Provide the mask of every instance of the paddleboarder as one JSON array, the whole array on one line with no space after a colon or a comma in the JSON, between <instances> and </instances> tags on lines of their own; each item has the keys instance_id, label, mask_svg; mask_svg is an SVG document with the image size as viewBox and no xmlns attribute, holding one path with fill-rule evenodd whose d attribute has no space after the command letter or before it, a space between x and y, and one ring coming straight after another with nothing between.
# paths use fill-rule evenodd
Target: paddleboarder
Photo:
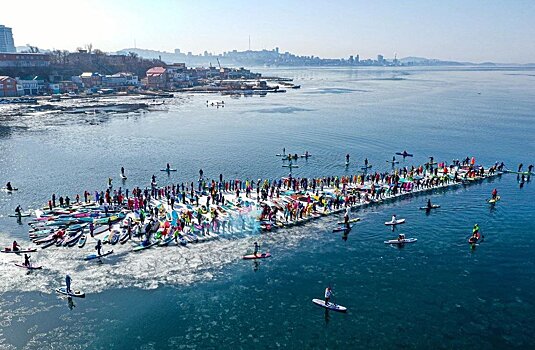
<instances>
[{"instance_id":1,"label":"paddleboarder","mask_svg":"<svg viewBox=\"0 0 535 350\"><path fill-rule=\"evenodd\" d=\"M334 294L330 286L328 286L325 290L325 306L328 306L330 301L330 298L335 295Z\"/></svg>"},{"instance_id":2,"label":"paddleboarder","mask_svg":"<svg viewBox=\"0 0 535 350\"><path fill-rule=\"evenodd\" d=\"M254 242L254 251L253 255L255 255L256 256L259 250L259 246L257 242Z\"/></svg>"},{"instance_id":3,"label":"paddleboarder","mask_svg":"<svg viewBox=\"0 0 535 350\"><path fill-rule=\"evenodd\" d=\"M427 204L427 209L429 210L433 208L431 207L433 207L430 199L428 199Z\"/></svg>"},{"instance_id":4,"label":"paddleboarder","mask_svg":"<svg viewBox=\"0 0 535 350\"><path fill-rule=\"evenodd\" d=\"M6 188L8 191L12 191L13 189L13 188L10 182L7 182L6 187Z\"/></svg>"},{"instance_id":5,"label":"paddleboarder","mask_svg":"<svg viewBox=\"0 0 535 350\"><path fill-rule=\"evenodd\" d=\"M402 233L398 235L398 242L403 242L401 241L405 240L405 234L402 234Z\"/></svg>"},{"instance_id":6,"label":"paddleboarder","mask_svg":"<svg viewBox=\"0 0 535 350\"><path fill-rule=\"evenodd\" d=\"M121 175L124 179L125 175L125 171L124 167L121 167Z\"/></svg>"},{"instance_id":7,"label":"paddleboarder","mask_svg":"<svg viewBox=\"0 0 535 350\"><path fill-rule=\"evenodd\" d=\"M72 280L70 276L68 275L67 274L65 278L66 286L66 293L70 294L71 292L72 294L71 288L71 284Z\"/></svg>"},{"instance_id":8,"label":"paddleboarder","mask_svg":"<svg viewBox=\"0 0 535 350\"><path fill-rule=\"evenodd\" d=\"M19 218L20 219L22 215L22 213L21 206L19 205L15 208L15 212L17 216L17 218Z\"/></svg>"},{"instance_id":9,"label":"paddleboarder","mask_svg":"<svg viewBox=\"0 0 535 350\"><path fill-rule=\"evenodd\" d=\"M98 243L96 244L95 248L97 251L97 255L99 255L100 257L101 253L102 243L100 239L96 242Z\"/></svg>"},{"instance_id":10,"label":"paddleboarder","mask_svg":"<svg viewBox=\"0 0 535 350\"><path fill-rule=\"evenodd\" d=\"M27 254L24 254L24 261L23 265L27 267L30 267L30 260L31 256Z\"/></svg>"},{"instance_id":11,"label":"paddleboarder","mask_svg":"<svg viewBox=\"0 0 535 350\"><path fill-rule=\"evenodd\" d=\"M348 154L346 154L346 165L350 164L349 163L350 155Z\"/></svg>"},{"instance_id":12,"label":"paddleboarder","mask_svg":"<svg viewBox=\"0 0 535 350\"><path fill-rule=\"evenodd\" d=\"M12 246L12 250L15 252L19 251L21 247L20 246L17 242L18 241L14 240Z\"/></svg>"},{"instance_id":13,"label":"paddleboarder","mask_svg":"<svg viewBox=\"0 0 535 350\"><path fill-rule=\"evenodd\" d=\"M494 188L492 192L492 199L495 200L497 199L498 192L496 188Z\"/></svg>"}]
</instances>

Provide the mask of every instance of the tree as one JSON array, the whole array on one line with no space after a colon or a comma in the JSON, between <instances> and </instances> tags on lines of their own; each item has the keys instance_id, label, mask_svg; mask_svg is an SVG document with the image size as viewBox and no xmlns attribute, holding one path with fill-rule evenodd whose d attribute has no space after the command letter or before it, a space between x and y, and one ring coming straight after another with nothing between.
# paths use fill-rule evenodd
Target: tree
<instances>
[{"instance_id":1,"label":"tree","mask_svg":"<svg viewBox=\"0 0 535 350\"><path fill-rule=\"evenodd\" d=\"M92 52L93 47L92 43L88 43L90 44L86 44L85 47L88 53L91 54Z\"/></svg>"}]
</instances>

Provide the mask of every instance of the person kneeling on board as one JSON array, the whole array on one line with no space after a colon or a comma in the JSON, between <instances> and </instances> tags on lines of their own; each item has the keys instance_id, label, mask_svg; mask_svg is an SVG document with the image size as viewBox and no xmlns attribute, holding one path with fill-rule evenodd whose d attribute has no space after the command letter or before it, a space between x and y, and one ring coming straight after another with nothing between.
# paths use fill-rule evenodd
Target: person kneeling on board
<instances>
[{"instance_id":1,"label":"person kneeling on board","mask_svg":"<svg viewBox=\"0 0 535 350\"><path fill-rule=\"evenodd\" d=\"M398 241L400 242L404 240L405 240L405 234L399 234L398 237Z\"/></svg>"}]
</instances>

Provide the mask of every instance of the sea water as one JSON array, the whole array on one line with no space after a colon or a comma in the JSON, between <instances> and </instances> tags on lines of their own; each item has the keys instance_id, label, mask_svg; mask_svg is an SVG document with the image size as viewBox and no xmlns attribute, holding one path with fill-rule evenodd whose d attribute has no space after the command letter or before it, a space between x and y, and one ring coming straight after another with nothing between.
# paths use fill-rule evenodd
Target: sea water
<instances>
[{"instance_id":1,"label":"sea water","mask_svg":"<svg viewBox=\"0 0 535 350\"><path fill-rule=\"evenodd\" d=\"M214 241L183 247L156 248L137 253L129 252L127 244L101 263L81 261L94 248L89 242L84 249L51 247L32 255L32 259L46 268L29 273L12 265L23 257L0 254L0 348L5 349L328 348L531 348L535 345L534 188L530 181L521 188L516 175L506 174L474 185L418 195L354 211L351 215L362 219L345 240L330 231L341 216L326 217L307 224L270 233L239 233ZM39 209L55 193L56 197L104 189L110 176L116 187L148 186L154 173L160 185L196 180L200 168L208 178L271 179L289 175L276 153L312 153L312 158L298 160L292 176L331 176L357 173L367 157L373 170L384 171L395 152L408 150L415 158L397 158L402 166L420 165L431 156L440 161L473 156L484 166L501 160L511 169L535 162L535 71L525 68L462 68L325 68L259 69L262 73L292 78L302 88L263 97L223 97L225 108L206 107L209 96L182 94L145 113L76 115L62 113L0 117L0 180L20 188L12 194L0 192L0 245L7 246L15 239L24 246L29 244L26 221L8 217L17 205ZM311 303L312 298L322 298L326 285L334 287L335 301L349 308L347 314L327 312ZM68 300L53 293L53 289L63 284L66 272L73 278L73 287L85 290L87 298ZM257 241L274 257L254 262L239 259ZM466 243L473 224L478 223L486 239L473 249ZM402 233L419 241L399 249L382 243ZM383 224L394 214L408 221L394 232ZM427 214L419 209L429 198L442 207ZM486 202L495 187L503 199L492 207ZM179 170L168 175L158 170L168 163ZM128 180L120 182L120 167L125 167ZM344 167L346 153L351 155L350 167Z\"/></svg>"}]
</instances>

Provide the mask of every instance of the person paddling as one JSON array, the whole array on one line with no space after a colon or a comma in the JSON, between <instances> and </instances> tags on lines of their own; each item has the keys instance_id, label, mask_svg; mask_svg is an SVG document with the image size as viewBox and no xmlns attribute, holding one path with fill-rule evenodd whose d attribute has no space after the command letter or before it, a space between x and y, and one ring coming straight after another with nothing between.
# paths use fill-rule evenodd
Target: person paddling
<instances>
[{"instance_id":1,"label":"person paddling","mask_svg":"<svg viewBox=\"0 0 535 350\"><path fill-rule=\"evenodd\" d=\"M14 240L12 246L12 250L15 252L19 251L21 248L19 244L18 244L16 240Z\"/></svg>"},{"instance_id":2,"label":"person paddling","mask_svg":"<svg viewBox=\"0 0 535 350\"><path fill-rule=\"evenodd\" d=\"M124 179L125 177L125 171L124 167L121 167L121 175Z\"/></svg>"},{"instance_id":3,"label":"person paddling","mask_svg":"<svg viewBox=\"0 0 535 350\"><path fill-rule=\"evenodd\" d=\"M522 172L521 171L523 167L523 163L520 163L518 167L518 172Z\"/></svg>"},{"instance_id":4,"label":"person paddling","mask_svg":"<svg viewBox=\"0 0 535 350\"><path fill-rule=\"evenodd\" d=\"M66 293L70 294L71 292L72 294L71 288L71 284L72 280L70 276L68 275L67 274L65 278L66 286Z\"/></svg>"},{"instance_id":5,"label":"person paddling","mask_svg":"<svg viewBox=\"0 0 535 350\"><path fill-rule=\"evenodd\" d=\"M432 204L430 199L428 199L427 204L427 209L429 210L433 208Z\"/></svg>"},{"instance_id":6,"label":"person paddling","mask_svg":"<svg viewBox=\"0 0 535 350\"><path fill-rule=\"evenodd\" d=\"M330 303L330 298L335 295L334 294L330 286L325 289L325 306L328 306Z\"/></svg>"},{"instance_id":7,"label":"person paddling","mask_svg":"<svg viewBox=\"0 0 535 350\"><path fill-rule=\"evenodd\" d=\"M346 154L346 164L349 164L350 155L348 154Z\"/></svg>"},{"instance_id":8,"label":"person paddling","mask_svg":"<svg viewBox=\"0 0 535 350\"><path fill-rule=\"evenodd\" d=\"M31 259L30 255L26 254L24 254L24 261L23 265L27 267L30 267L30 257Z\"/></svg>"},{"instance_id":9,"label":"person paddling","mask_svg":"<svg viewBox=\"0 0 535 350\"><path fill-rule=\"evenodd\" d=\"M166 166L166 171L169 172L171 168L170 167L170 163L167 163Z\"/></svg>"},{"instance_id":10,"label":"person paddling","mask_svg":"<svg viewBox=\"0 0 535 350\"><path fill-rule=\"evenodd\" d=\"M399 234L398 237L398 242L403 242L405 239L405 234Z\"/></svg>"},{"instance_id":11,"label":"person paddling","mask_svg":"<svg viewBox=\"0 0 535 350\"><path fill-rule=\"evenodd\" d=\"M476 223L473 228L473 234L475 234L479 233L480 228L479 227L477 223Z\"/></svg>"},{"instance_id":12,"label":"person paddling","mask_svg":"<svg viewBox=\"0 0 535 350\"><path fill-rule=\"evenodd\" d=\"M17 216L17 218L19 218L20 219L22 215L22 213L21 206L19 205L15 208L15 212Z\"/></svg>"},{"instance_id":13,"label":"person paddling","mask_svg":"<svg viewBox=\"0 0 535 350\"><path fill-rule=\"evenodd\" d=\"M257 256L255 255L257 255L259 250L259 246L257 242L254 242L254 251L253 255Z\"/></svg>"},{"instance_id":14,"label":"person paddling","mask_svg":"<svg viewBox=\"0 0 535 350\"><path fill-rule=\"evenodd\" d=\"M495 200L497 199L498 192L496 188L494 188L492 192L492 199Z\"/></svg>"},{"instance_id":15,"label":"person paddling","mask_svg":"<svg viewBox=\"0 0 535 350\"><path fill-rule=\"evenodd\" d=\"M368 168L368 160L369 159L365 158L364 165L365 168Z\"/></svg>"},{"instance_id":16,"label":"person paddling","mask_svg":"<svg viewBox=\"0 0 535 350\"><path fill-rule=\"evenodd\" d=\"M102 255L101 252L102 247L102 243L100 239L99 239L96 244L95 248L97 251L97 255Z\"/></svg>"},{"instance_id":17,"label":"person paddling","mask_svg":"<svg viewBox=\"0 0 535 350\"><path fill-rule=\"evenodd\" d=\"M10 182L7 182L6 187L7 191L12 191L13 189L13 188Z\"/></svg>"}]
</instances>

